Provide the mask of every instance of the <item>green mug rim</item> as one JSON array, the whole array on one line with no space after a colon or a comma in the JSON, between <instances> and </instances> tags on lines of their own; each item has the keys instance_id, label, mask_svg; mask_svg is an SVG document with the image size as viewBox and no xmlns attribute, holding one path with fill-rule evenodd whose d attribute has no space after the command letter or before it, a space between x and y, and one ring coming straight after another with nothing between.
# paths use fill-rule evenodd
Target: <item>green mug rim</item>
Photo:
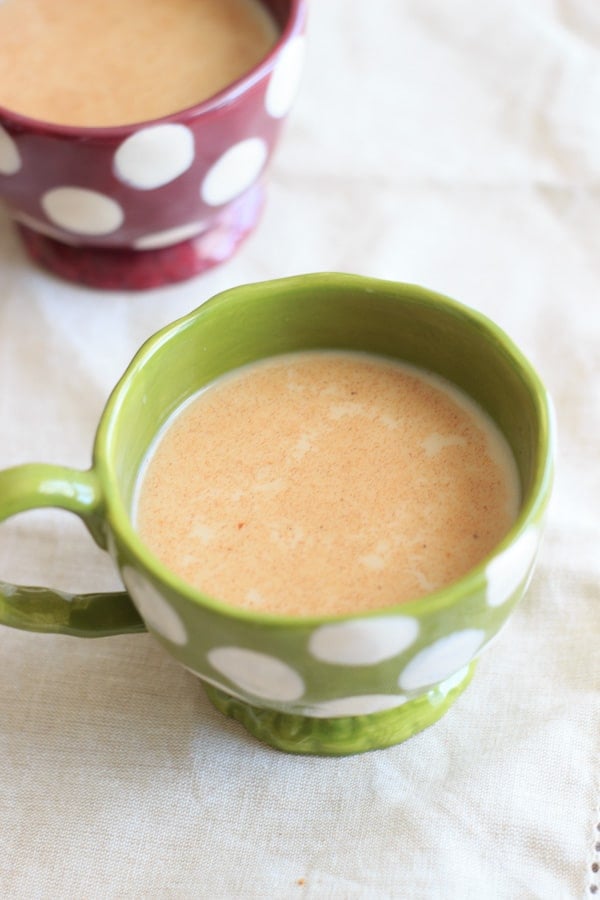
<instances>
[{"instance_id":1,"label":"green mug rim","mask_svg":"<svg viewBox=\"0 0 600 900\"><path fill-rule=\"evenodd\" d=\"M548 502L553 479L555 430L552 400L535 369L509 336L496 323L480 312L443 294L415 284L346 273L321 272L237 285L215 295L190 312L161 328L141 345L112 391L100 419L94 445L93 468L100 482L104 503L103 515L108 525L135 558L152 576L188 601L223 616L259 625L311 627L361 618L396 615L427 615L460 603L464 597L481 589L487 567L511 545L539 518ZM305 286L311 281L315 287L333 287L394 293L454 312L475 322L491 339L499 344L526 385L533 401L538 421L540 437L536 453L534 478L528 495L513 526L501 542L476 566L452 584L415 599L374 610L339 615L307 616L260 613L230 605L191 586L154 556L135 530L128 510L122 501L116 475L109 461L114 441L118 439L117 432L120 411L132 382L150 359L164 344L174 339L213 306L225 303L231 296L243 291L266 292Z\"/></svg>"}]
</instances>

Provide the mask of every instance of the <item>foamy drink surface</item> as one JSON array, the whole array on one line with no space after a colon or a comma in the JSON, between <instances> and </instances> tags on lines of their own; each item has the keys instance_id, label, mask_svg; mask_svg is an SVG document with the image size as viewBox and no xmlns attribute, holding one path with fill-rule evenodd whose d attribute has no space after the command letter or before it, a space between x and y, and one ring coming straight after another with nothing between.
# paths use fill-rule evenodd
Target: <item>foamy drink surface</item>
<instances>
[{"instance_id":1,"label":"foamy drink surface","mask_svg":"<svg viewBox=\"0 0 600 900\"><path fill-rule=\"evenodd\" d=\"M138 485L135 520L143 541L166 566L206 594L245 609L292 615L344 614L381 608L419 597L456 580L483 559L506 534L516 518L519 500L518 476L511 451L495 424L469 399L446 381L409 366L367 355L341 352L307 352L271 358L227 374L191 399L172 417L155 441Z\"/></svg>"},{"instance_id":2,"label":"foamy drink surface","mask_svg":"<svg viewBox=\"0 0 600 900\"><path fill-rule=\"evenodd\" d=\"M276 24L259 0L0 0L0 104L18 113L51 123L88 127L100 127L135 123L175 113L210 97L253 68L272 49L279 35Z\"/></svg>"}]
</instances>

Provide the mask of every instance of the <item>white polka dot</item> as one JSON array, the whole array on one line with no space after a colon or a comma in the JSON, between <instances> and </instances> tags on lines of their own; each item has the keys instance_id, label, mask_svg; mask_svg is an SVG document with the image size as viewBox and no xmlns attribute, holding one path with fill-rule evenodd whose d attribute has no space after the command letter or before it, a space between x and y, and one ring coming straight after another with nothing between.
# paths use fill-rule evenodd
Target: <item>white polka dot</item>
<instances>
[{"instance_id":1,"label":"white polka dot","mask_svg":"<svg viewBox=\"0 0 600 900\"><path fill-rule=\"evenodd\" d=\"M487 590L486 597L489 606L496 607L508 601L517 589L524 581L532 569L538 547L539 539L538 529L532 526L526 530L523 534L500 555L490 562L486 569Z\"/></svg>"},{"instance_id":2,"label":"white polka dot","mask_svg":"<svg viewBox=\"0 0 600 900\"><path fill-rule=\"evenodd\" d=\"M178 614L153 585L135 570L129 567L124 567L122 575L125 585L130 592L133 600L142 617L149 627L171 643L181 646L186 645L188 638L187 633L184 625Z\"/></svg>"},{"instance_id":3,"label":"white polka dot","mask_svg":"<svg viewBox=\"0 0 600 900\"><path fill-rule=\"evenodd\" d=\"M405 703L407 698L400 695L361 695L342 698L313 705L304 709L302 714L317 718L332 718L367 715L398 707Z\"/></svg>"},{"instance_id":4,"label":"white polka dot","mask_svg":"<svg viewBox=\"0 0 600 900\"><path fill-rule=\"evenodd\" d=\"M322 626L313 633L309 641L309 651L317 659L337 665L371 665L393 657L405 650L415 641L419 631L419 622L415 619L403 616L387 616Z\"/></svg>"},{"instance_id":5,"label":"white polka dot","mask_svg":"<svg viewBox=\"0 0 600 900\"><path fill-rule=\"evenodd\" d=\"M100 236L116 231L124 221L124 214L118 203L111 198L101 193L83 188L66 186L51 189L43 195L41 202L46 215L56 225L78 234Z\"/></svg>"},{"instance_id":6,"label":"white polka dot","mask_svg":"<svg viewBox=\"0 0 600 900\"><path fill-rule=\"evenodd\" d=\"M452 690L460 685L468 675L469 669L468 663L448 678L441 682L439 686L443 693L447 695Z\"/></svg>"},{"instance_id":7,"label":"white polka dot","mask_svg":"<svg viewBox=\"0 0 600 900\"><path fill-rule=\"evenodd\" d=\"M230 696L242 701L244 701L244 695L233 690L229 685L225 685L222 681L216 679L208 676L204 671L200 672L184 664L182 664L186 670L204 682L213 686L219 690L225 692Z\"/></svg>"},{"instance_id":8,"label":"white polka dot","mask_svg":"<svg viewBox=\"0 0 600 900\"><path fill-rule=\"evenodd\" d=\"M13 214L16 221L41 234L45 235L63 243L67 243L76 246L80 243L76 237L67 235L58 229L51 226L46 223L24 213L17 212Z\"/></svg>"},{"instance_id":9,"label":"white polka dot","mask_svg":"<svg viewBox=\"0 0 600 900\"><path fill-rule=\"evenodd\" d=\"M263 140L255 137L244 140L228 149L212 166L205 177L201 189L201 196L205 203L211 206L223 205L238 196L255 182L264 167L267 156L267 146Z\"/></svg>"},{"instance_id":10,"label":"white polka dot","mask_svg":"<svg viewBox=\"0 0 600 900\"><path fill-rule=\"evenodd\" d=\"M156 249L174 245L202 233L206 226L201 222L195 222L162 231L142 236L134 241L134 245L137 249L144 250Z\"/></svg>"},{"instance_id":11,"label":"white polka dot","mask_svg":"<svg viewBox=\"0 0 600 900\"><path fill-rule=\"evenodd\" d=\"M303 67L305 52L305 39L299 35L283 48L270 79L265 98L265 104L268 114L275 118L280 118L286 115L292 106L298 91Z\"/></svg>"},{"instance_id":12,"label":"white polka dot","mask_svg":"<svg viewBox=\"0 0 600 900\"><path fill-rule=\"evenodd\" d=\"M291 701L300 698L304 692L304 682L295 670L277 658L256 651L235 647L227 646L213 649L207 654L209 663L219 672L239 687L251 694L260 698L275 701Z\"/></svg>"},{"instance_id":13,"label":"white polka dot","mask_svg":"<svg viewBox=\"0 0 600 900\"><path fill-rule=\"evenodd\" d=\"M171 182L191 167L195 155L193 134L184 125L167 123L144 128L132 135L123 142L115 153L114 168L116 176L125 183L141 190L151 190Z\"/></svg>"},{"instance_id":14,"label":"white polka dot","mask_svg":"<svg viewBox=\"0 0 600 900\"><path fill-rule=\"evenodd\" d=\"M438 683L450 677L469 663L485 639L485 631L477 629L467 629L451 634L442 638L420 651L408 664L403 671L398 682L402 689L411 691Z\"/></svg>"},{"instance_id":15,"label":"white polka dot","mask_svg":"<svg viewBox=\"0 0 600 900\"><path fill-rule=\"evenodd\" d=\"M21 159L16 142L1 125L0 128L0 174L5 175L12 175L18 172L21 168L22 164Z\"/></svg>"}]
</instances>

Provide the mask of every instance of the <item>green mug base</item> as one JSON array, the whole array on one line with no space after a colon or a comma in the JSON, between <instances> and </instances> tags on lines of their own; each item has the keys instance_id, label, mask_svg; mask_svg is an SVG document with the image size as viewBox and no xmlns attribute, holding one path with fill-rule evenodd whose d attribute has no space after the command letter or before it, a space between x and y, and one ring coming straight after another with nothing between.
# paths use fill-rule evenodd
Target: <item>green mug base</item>
<instances>
[{"instance_id":1,"label":"green mug base","mask_svg":"<svg viewBox=\"0 0 600 900\"><path fill-rule=\"evenodd\" d=\"M259 708L238 699L207 683L203 685L210 701L219 711L241 723L254 737L276 749L291 753L330 756L350 755L387 747L403 742L439 720L467 686L472 678L476 662L474 661L462 671L462 679L455 676L437 685L425 693L391 710L353 717L319 718L286 713L271 709Z\"/></svg>"}]
</instances>

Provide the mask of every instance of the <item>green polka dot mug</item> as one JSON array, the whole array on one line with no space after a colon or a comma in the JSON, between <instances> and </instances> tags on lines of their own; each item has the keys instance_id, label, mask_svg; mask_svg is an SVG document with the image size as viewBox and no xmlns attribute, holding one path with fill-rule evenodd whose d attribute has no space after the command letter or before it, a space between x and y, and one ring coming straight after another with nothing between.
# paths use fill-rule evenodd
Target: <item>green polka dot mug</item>
<instances>
[{"instance_id":1,"label":"green polka dot mug","mask_svg":"<svg viewBox=\"0 0 600 900\"><path fill-rule=\"evenodd\" d=\"M433 723L447 710L469 682L481 652L495 636L526 589L534 567L544 512L551 492L553 426L550 400L536 373L507 336L479 313L421 287L342 274L314 274L231 288L156 334L141 348L110 397L98 427L91 469L80 472L55 465L27 464L0 472L0 520L33 507L52 506L70 510L80 516L99 545L109 552L121 574L127 593L72 595L60 591L0 583L0 623L22 629L90 637L148 630L187 669L199 676L213 704L270 745L291 752L342 755L396 744ZM135 485L148 448L166 420L190 396L221 374L261 358L289 352L322 348L364 351L409 362L441 375L470 395L496 421L513 451L521 480L522 500L516 523L494 552L457 582L419 599L374 612L333 617L296 617L256 613L229 606L189 586L154 557L134 530L131 514Z\"/></svg>"}]
</instances>

